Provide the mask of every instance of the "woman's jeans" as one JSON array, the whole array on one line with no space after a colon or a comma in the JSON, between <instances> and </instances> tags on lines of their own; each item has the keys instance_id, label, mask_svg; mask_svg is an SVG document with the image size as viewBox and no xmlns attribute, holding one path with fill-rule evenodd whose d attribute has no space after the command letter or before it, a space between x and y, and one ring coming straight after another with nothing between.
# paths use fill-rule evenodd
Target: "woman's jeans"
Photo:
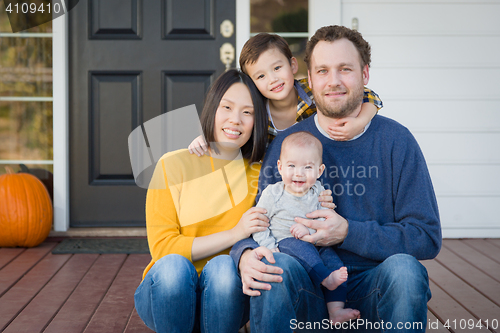
<instances>
[{"instance_id":1,"label":"woman's jeans","mask_svg":"<svg viewBox=\"0 0 500 333\"><path fill-rule=\"evenodd\" d=\"M320 287L313 283L304 268L294 258L282 253L274 253L276 264L284 270L282 283L270 283L272 288L268 291L261 291L261 296L251 298L251 325L252 333L309 332L335 332L424 332L427 321L427 303L431 296L426 269L414 257L404 254L395 254L376 266L364 267L347 266L349 273L346 308L359 309L362 318L346 323L336 331L334 325L329 325L327 308Z\"/></svg>"},{"instance_id":2,"label":"woman's jeans","mask_svg":"<svg viewBox=\"0 0 500 333\"><path fill-rule=\"evenodd\" d=\"M155 263L137 289L135 295L135 307L140 317L149 328L157 332L214 332L218 333L229 332L234 333L248 321L249 313L249 297L243 294L241 280L237 273L234 261L227 255L217 256L207 263L199 277L193 264L183 256L171 254L162 258Z\"/></svg>"}]
</instances>

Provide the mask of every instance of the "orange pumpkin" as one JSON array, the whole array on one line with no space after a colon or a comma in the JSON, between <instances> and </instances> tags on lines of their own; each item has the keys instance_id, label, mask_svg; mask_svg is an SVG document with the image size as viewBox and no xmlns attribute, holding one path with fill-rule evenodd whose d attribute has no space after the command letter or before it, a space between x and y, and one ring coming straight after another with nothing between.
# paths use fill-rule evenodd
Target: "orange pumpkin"
<instances>
[{"instance_id":1,"label":"orange pumpkin","mask_svg":"<svg viewBox=\"0 0 500 333\"><path fill-rule=\"evenodd\" d=\"M10 168L6 168L8 173L0 176L0 247L33 247L38 245L46 239L52 227L53 213L53 207L47 190L41 181L34 176L26 173L20 173L14 174Z\"/></svg>"}]
</instances>

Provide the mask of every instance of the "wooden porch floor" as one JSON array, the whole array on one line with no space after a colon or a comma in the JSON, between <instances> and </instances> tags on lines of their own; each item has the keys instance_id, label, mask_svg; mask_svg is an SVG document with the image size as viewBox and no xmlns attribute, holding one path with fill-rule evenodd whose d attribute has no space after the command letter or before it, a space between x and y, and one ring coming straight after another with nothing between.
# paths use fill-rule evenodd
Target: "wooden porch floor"
<instances>
[{"instance_id":1,"label":"wooden porch floor","mask_svg":"<svg viewBox=\"0 0 500 333\"><path fill-rule=\"evenodd\" d=\"M133 294L141 279L143 269L150 260L150 255L124 255L118 254L96 255L92 254L52 255L50 250L58 244L50 239L36 248L27 249L15 248L0 248L0 332L61 332L65 333L80 332L110 333L115 332L151 332L142 322L134 309ZM500 239L470 239L466 240L445 240L443 248L437 259L423 262L429 273L433 296L428 305L428 332L500 332ZM446 321L450 326L448 330L444 326Z\"/></svg>"}]
</instances>

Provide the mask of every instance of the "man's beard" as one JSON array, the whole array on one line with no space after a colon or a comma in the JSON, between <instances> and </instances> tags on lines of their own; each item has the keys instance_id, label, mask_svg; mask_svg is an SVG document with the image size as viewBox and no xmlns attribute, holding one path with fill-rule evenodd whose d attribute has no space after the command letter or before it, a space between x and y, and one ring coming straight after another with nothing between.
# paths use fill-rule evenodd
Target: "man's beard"
<instances>
[{"instance_id":1,"label":"man's beard","mask_svg":"<svg viewBox=\"0 0 500 333\"><path fill-rule=\"evenodd\" d=\"M361 80L361 84L357 87L349 91L349 95L346 101L342 104L338 103L326 103L322 92L318 94L313 91L314 100L318 110L326 117L338 119L346 117L350 115L362 104L364 93L364 87ZM331 90L325 91L325 93L331 91Z\"/></svg>"}]
</instances>

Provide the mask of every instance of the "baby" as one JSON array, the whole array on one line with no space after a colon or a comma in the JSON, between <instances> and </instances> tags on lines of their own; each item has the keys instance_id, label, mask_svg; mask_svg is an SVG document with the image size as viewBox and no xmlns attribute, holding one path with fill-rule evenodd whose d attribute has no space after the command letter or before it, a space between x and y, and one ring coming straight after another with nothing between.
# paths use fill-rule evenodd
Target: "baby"
<instances>
[{"instance_id":1,"label":"baby","mask_svg":"<svg viewBox=\"0 0 500 333\"><path fill-rule=\"evenodd\" d=\"M301 224L293 222L295 217L306 217L305 214L320 209L328 209L321 206L318 200L319 193L325 189L317 179L322 175L326 165L322 164L322 146L319 140L310 133L302 131L291 134L282 141L280 158L277 163L278 169L283 181L268 186L264 189L257 205L266 209L270 224L267 230L252 234L253 238L260 246L264 246L275 252L281 252L293 256L306 270L314 283L319 284L325 287L324 293L331 323L336 323L358 318L360 314L358 310L350 309L345 309L347 270L332 247L316 247L312 244L299 240L304 236L316 232Z\"/></svg>"}]
</instances>

